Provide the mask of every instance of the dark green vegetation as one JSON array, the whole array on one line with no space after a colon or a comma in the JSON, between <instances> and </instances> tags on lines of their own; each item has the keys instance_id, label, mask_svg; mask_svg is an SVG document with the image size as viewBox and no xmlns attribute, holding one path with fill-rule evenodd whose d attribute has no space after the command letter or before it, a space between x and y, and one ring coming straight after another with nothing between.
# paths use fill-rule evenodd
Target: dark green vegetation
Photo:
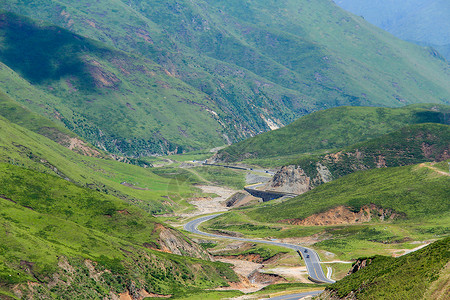
<instances>
[{"instance_id":1,"label":"dark green vegetation","mask_svg":"<svg viewBox=\"0 0 450 300\"><path fill-rule=\"evenodd\" d=\"M291 124L281 129L262 134L225 148L218 153L218 159L231 162L251 158L278 158L284 156L291 156L328 149L332 149L350 146L356 143L369 140L379 136L399 129L409 124L428 123L428 122L450 124L450 106L425 105L413 105L401 108L350 107L342 107L316 112L298 119Z\"/></svg>"},{"instance_id":2,"label":"dark green vegetation","mask_svg":"<svg viewBox=\"0 0 450 300\"><path fill-rule=\"evenodd\" d=\"M133 156L153 153L182 152L187 149L215 146L222 143L221 128L213 111L218 109L206 97L181 81L165 73L163 69L152 61L109 48L97 42L74 34L61 28L40 22L36 22L10 13L0 12L0 35L3 45L0 49L0 73L1 82L0 87L21 104L64 125L71 130L97 145L114 153L123 153Z\"/></svg>"},{"instance_id":3,"label":"dark green vegetation","mask_svg":"<svg viewBox=\"0 0 450 300\"><path fill-rule=\"evenodd\" d=\"M93 1L45 0L19 1L7 0L0 3L0 8L53 23L126 52L118 52L99 44L41 24L38 28L56 32L58 39L47 36L41 39L39 32L29 26L13 27L9 21L2 28L8 43L2 49L1 61L9 67L2 66L0 87L6 90L16 99L36 111L60 119L68 127L94 144L99 144L112 151L135 155L189 150L238 140L289 123L298 117L317 110L342 105L357 105L399 106L421 102L448 103L449 86L448 64L428 49L401 41L367 23L363 19L341 10L331 0L309 1L286 0L265 2L208 0L194 1L119 1L107 0ZM17 61L37 55L40 66L30 63L21 66ZM27 36L31 31L37 39L24 39L19 43L10 36ZM31 87L18 75L32 82ZM22 50L35 48L36 52Z\"/></svg>"},{"instance_id":4,"label":"dark green vegetation","mask_svg":"<svg viewBox=\"0 0 450 300\"><path fill-rule=\"evenodd\" d=\"M405 40L414 42L418 44L432 46L438 50L450 61L450 22L448 17L450 14L450 8L446 0L406 0L401 2L386 0L379 0L375 1L369 0L336 0L336 4L353 13L361 16L373 24Z\"/></svg>"},{"instance_id":5,"label":"dark green vegetation","mask_svg":"<svg viewBox=\"0 0 450 300\"><path fill-rule=\"evenodd\" d=\"M335 179L357 171L378 168L403 166L421 163L422 162L438 162L450 158L450 126L446 125L426 123L422 124L407 126L395 132L339 150L338 152L315 156L304 156L297 160L289 163L303 170L304 174L310 178L316 179L313 185L318 185L324 182L319 178L317 166L326 167L330 173L331 179ZM274 179L276 182L277 174Z\"/></svg>"},{"instance_id":6,"label":"dark green vegetation","mask_svg":"<svg viewBox=\"0 0 450 300\"><path fill-rule=\"evenodd\" d=\"M65 299L84 298L102 298L111 292L116 293L144 289L150 292L162 294L175 294L189 288L203 288L219 286L238 279L225 264L215 263L193 258L177 256L148 249L165 249L164 237L158 235L163 231L172 233L173 237L178 237L178 243L183 244L184 255L204 255L195 244L173 230L160 224L147 213L112 196L77 186L65 180L52 175L44 174L7 164L0 164L0 221L2 225L0 232L0 289L5 290L11 289L15 284L20 284L18 288L26 295L35 295ZM27 281L36 282L35 288L28 288Z\"/></svg>"},{"instance_id":7,"label":"dark green vegetation","mask_svg":"<svg viewBox=\"0 0 450 300\"><path fill-rule=\"evenodd\" d=\"M448 264L450 260L450 238L446 238L430 245L425 248L404 256L397 258L378 256L367 259L368 265L334 284L330 286L326 289L326 294L334 295L338 299L343 298L351 293L355 299L445 299L448 292L448 285L445 281L448 276ZM324 296L320 299L329 299ZM444 281L439 282L443 276ZM433 286L437 283L439 286Z\"/></svg>"}]
</instances>

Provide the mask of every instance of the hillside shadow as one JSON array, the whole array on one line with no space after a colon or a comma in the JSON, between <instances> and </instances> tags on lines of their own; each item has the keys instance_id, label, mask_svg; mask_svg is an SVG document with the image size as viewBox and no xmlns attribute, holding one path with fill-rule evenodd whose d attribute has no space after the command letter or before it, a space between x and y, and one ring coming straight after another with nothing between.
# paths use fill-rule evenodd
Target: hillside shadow
<instances>
[{"instance_id":1,"label":"hillside shadow","mask_svg":"<svg viewBox=\"0 0 450 300\"><path fill-rule=\"evenodd\" d=\"M86 62L81 58L84 53L97 50L85 39L55 26L43 26L23 17L4 12L0 14L0 60L13 70L17 72L30 82L36 84L41 84L47 81L56 80L66 76L73 76L77 77L80 87L85 88L94 88L94 80L88 71Z\"/></svg>"}]
</instances>

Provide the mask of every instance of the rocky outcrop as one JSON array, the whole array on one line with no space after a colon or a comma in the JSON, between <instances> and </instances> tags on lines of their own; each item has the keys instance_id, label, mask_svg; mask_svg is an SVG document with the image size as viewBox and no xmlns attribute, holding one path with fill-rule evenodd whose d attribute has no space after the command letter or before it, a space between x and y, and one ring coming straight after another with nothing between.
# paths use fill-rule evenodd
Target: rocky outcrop
<instances>
[{"instance_id":1,"label":"rocky outcrop","mask_svg":"<svg viewBox=\"0 0 450 300\"><path fill-rule=\"evenodd\" d=\"M387 209L371 204L362 207L356 212L345 206L339 206L322 213L318 213L310 216L304 219L286 219L278 222L295 225L312 226L332 225L352 224L368 222L375 219L382 221L391 220L402 217L404 216L391 209Z\"/></svg>"},{"instance_id":2,"label":"rocky outcrop","mask_svg":"<svg viewBox=\"0 0 450 300\"><path fill-rule=\"evenodd\" d=\"M347 275L350 275L364 268L370 264L371 262L372 264L372 259L370 258L366 258L362 259L360 258L354 263L352 267L349 271Z\"/></svg>"},{"instance_id":3,"label":"rocky outcrop","mask_svg":"<svg viewBox=\"0 0 450 300\"><path fill-rule=\"evenodd\" d=\"M301 167L293 165L285 166L280 169L274 176L271 181L266 184L263 189L268 190L287 193L301 194L306 192L312 189L316 186L330 181L333 179L331 172L329 171L327 167L317 162L315 169L316 176L312 178L306 174L306 173Z\"/></svg>"},{"instance_id":4,"label":"rocky outcrop","mask_svg":"<svg viewBox=\"0 0 450 300\"><path fill-rule=\"evenodd\" d=\"M199 258L207 260L212 260L212 257L200 246L188 238L177 231L173 229L164 226L158 223L155 227L155 231L159 231L159 238L157 241L160 246L156 248L147 246L148 248L174 254L193 257Z\"/></svg>"}]
</instances>

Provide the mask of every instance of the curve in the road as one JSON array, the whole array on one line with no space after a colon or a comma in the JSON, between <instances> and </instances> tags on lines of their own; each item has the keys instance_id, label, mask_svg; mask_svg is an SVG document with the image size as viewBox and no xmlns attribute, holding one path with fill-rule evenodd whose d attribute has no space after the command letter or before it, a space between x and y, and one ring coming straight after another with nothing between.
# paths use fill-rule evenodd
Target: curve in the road
<instances>
[{"instance_id":1,"label":"curve in the road","mask_svg":"<svg viewBox=\"0 0 450 300\"><path fill-rule=\"evenodd\" d=\"M303 293L293 294L281 296L270 298L270 300L296 300L301 299L308 296L315 296L323 292L323 290L318 290L320 291L305 292Z\"/></svg>"},{"instance_id":2,"label":"curve in the road","mask_svg":"<svg viewBox=\"0 0 450 300\"><path fill-rule=\"evenodd\" d=\"M290 249L297 251L301 256L305 262L309 276L310 280L311 280L317 283L334 283L335 281L327 278L324 274L320 263L320 259L317 253L313 250L309 248L297 245L290 244L271 241L252 239L225 236L203 232L198 229L198 226L202 223L212 219L222 214L216 214L198 218L184 225L184 229L192 233L210 237L227 239L236 240L247 242L260 243L268 244L278 246Z\"/></svg>"}]
</instances>

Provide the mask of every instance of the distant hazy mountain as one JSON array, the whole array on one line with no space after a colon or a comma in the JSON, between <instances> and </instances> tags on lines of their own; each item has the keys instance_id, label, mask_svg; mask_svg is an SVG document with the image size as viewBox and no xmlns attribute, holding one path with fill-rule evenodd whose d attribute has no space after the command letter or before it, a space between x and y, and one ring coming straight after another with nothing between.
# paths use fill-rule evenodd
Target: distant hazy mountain
<instances>
[{"instance_id":1,"label":"distant hazy mountain","mask_svg":"<svg viewBox=\"0 0 450 300\"><path fill-rule=\"evenodd\" d=\"M433 46L450 60L450 1L446 0L406 0L402 1L392 0L335 0L336 4L353 13L362 16L371 23L382 28L387 31L402 39L419 43Z\"/></svg>"},{"instance_id":2,"label":"distant hazy mountain","mask_svg":"<svg viewBox=\"0 0 450 300\"><path fill-rule=\"evenodd\" d=\"M25 25L31 21L5 17L0 23L0 88L23 105L58 120L93 144L110 151L130 155L176 152L222 145L288 124L299 117L315 111L343 105L360 106L402 106L407 104L429 102L450 104L450 93L448 63L434 51L399 40L363 20L343 10L330 0L310 1L249 1L189 0L167 1L158 0L138 1L100 0L96 1L42 0L18 1L6 0L0 2L0 9L56 24L77 34L73 36L45 24ZM79 36L89 37L102 43L85 40ZM26 34L25 30L34 30L34 35ZM65 40L57 39L59 33Z\"/></svg>"}]
</instances>

